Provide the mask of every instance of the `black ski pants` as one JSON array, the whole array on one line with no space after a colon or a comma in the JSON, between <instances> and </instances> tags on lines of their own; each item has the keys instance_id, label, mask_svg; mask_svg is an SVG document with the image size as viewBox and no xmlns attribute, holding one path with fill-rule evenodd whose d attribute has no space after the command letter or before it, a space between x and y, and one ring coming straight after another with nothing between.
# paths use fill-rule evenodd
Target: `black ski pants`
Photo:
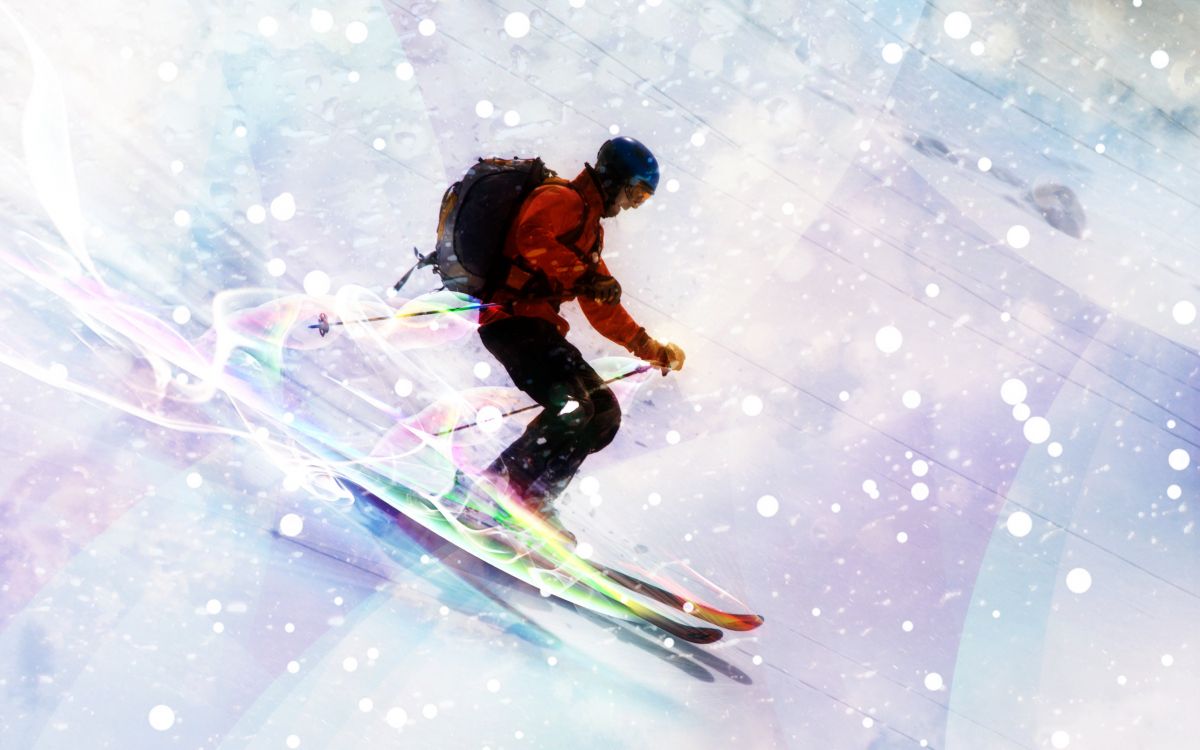
<instances>
[{"instance_id":1,"label":"black ski pants","mask_svg":"<svg viewBox=\"0 0 1200 750\"><path fill-rule=\"evenodd\" d=\"M602 449L612 441L619 428L621 416L617 399L575 346L569 343L550 322L539 318L515 316L499 320L478 329L483 344L503 365L514 383L544 408L518 439L505 449L493 464L492 469L504 471L529 502L535 504L551 502L564 490L587 456Z\"/></svg>"}]
</instances>

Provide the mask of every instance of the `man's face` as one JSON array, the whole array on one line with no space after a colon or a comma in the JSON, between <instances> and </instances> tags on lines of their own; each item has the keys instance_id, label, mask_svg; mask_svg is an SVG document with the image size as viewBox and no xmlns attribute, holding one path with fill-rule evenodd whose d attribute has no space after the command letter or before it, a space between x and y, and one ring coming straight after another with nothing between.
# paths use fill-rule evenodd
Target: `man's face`
<instances>
[{"instance_id":1,"label":"man's face","mask_svg":"<svg viewBox=\"0 0 1200 750\"><path fill-rule=\"evenodd\" d=\"M609 202L604 213L604 217L609 218L614 217L623 210L640 207L654 192L644 183L639 182L631 186L626 186L621 189L613 200Z\"/></svg>"}]
</instances>

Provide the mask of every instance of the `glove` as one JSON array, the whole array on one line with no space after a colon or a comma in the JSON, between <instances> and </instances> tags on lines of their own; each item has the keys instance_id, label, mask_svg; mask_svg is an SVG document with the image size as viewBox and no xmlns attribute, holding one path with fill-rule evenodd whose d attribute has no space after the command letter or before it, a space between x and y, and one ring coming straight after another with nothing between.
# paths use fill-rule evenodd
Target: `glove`
<instances>
[{"instance_id":1,"label":"glove","mask_svg":"<svg viewBox=\"0 0 1200 750\"><path fill-rule=\"evenodd\" d=\"M685 354L681 347L674 343L660 344L660 348L652 364L660 368L664 376L671 370L677 371L681 369L684 363L685 358Z\"/></svg>"},{"instance_id":2,"label":"glove","mask_svg":"<svg viewBox=\"0 0 1200 750\"><path fill-rule=\"evenodd\" d=\"M644 329L640 329L629 347L633 353L661 370L664 376L671 370L681 370L685 360L685 354L681 347L673 343L662 343L651 338Z\"/></svg>"},{"instance_id":3,"label":"glove","mask_svg":"<svg viewBox=\"0 0 1200 750\"><path fill-rule=\"evenodd\" d=\"M588 297L602 304L614 304L619 303L622 291L619 283L614 277L602 275L594 271L589 271L579 278L574 285L574 292L578 295Z\"/></svg>"}]
</instances>

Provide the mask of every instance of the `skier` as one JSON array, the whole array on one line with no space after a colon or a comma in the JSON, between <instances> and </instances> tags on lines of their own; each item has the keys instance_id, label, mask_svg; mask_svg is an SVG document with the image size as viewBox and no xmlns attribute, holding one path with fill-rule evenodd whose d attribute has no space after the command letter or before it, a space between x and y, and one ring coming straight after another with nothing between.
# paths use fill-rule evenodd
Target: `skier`
<instances>
[{"instance_id":1,"label":"skier","mask_svg":"<svg viewBox=\"0 0 1200 750\"><path fill-rule=\"evenodd\" d=\"M601 334L666 373L683 367L685 355L679 345L653 340L621 304L622 289L602 260L603 232L600 221L641 205L655 192L659 179L658 163L650 151L636 139L621 137L606 141L599 150L594 167L588 163L573 180L553 179L539 186L524 200L508 232L503 251L508 264L507 277L483 301L498 304L481 311L479 334L483 344L505 368L515 385L544 407L519 438L505 449L489 468L490 479L504 482L522 505L537 514L571 542L574 538L562 527L553 505L587 456L611 443L622 419L617 399L576 347L565 338L570 326L559 314L560 303L576 299L589 322Z\"/></svg>"}]
</instances>

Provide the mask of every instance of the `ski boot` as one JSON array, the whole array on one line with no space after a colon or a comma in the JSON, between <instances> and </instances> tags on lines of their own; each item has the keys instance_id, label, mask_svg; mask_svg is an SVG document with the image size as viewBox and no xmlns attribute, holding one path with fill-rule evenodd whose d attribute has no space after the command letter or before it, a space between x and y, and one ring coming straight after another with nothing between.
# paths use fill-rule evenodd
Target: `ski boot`
<instances>
[{"instance_id":1,"label":"ski boot","mask_svg":"<svg viewBox=\"0 0 1200 750\"><path fill-rule=\"evenodd\" d=\"M549 492L543 493L534 489L518 499L523 507L538 518L557 539L559 543L569 550L573 551L577 545L576 537L563 523L555 505L558 493Z\"/></svg>"}]
</instances>

